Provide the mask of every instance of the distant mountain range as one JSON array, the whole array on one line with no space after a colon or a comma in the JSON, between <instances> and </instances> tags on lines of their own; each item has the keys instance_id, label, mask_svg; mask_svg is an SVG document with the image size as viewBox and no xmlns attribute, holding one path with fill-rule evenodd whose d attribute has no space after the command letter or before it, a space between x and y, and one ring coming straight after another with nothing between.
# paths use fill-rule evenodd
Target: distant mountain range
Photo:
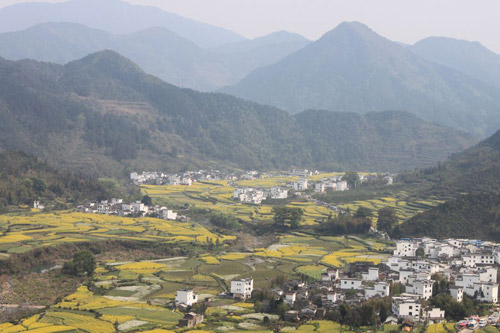
<instances>
[{"instance_id":1,"label":"distant mountain range","mask_svg":"<svg viewBox=\"0 0 500 333\"><path fill-rule=\"evenodd\" d=\"M81 170L89 174L121 176L126 170L162 169L179 170L201 166L207 167L223 163L244 168L288 168L296 166L324 169L348 169L382 171L397 171L405 168L431 166L451 153L464 149L475 141L471 136L455 130L426 122L406 112L381 112L362 115L352 113L309 111L293 116L284 111L221 94L198 92L173 86L143 72L136 64L112 51L101 51L63 66L29 60L16 61L0 60L0 149L25 151L72 170Z\"/></svg>"},{"instance_id":2,"label":"distant mountain range","mask_svg":"<svg viewBox=\"0 0 500 333\"><path fill-rule=\"evenodd\" d=\"M299 35L283 32L276 33L253 40L240 41L205 50L186 39L167 29L155 27L123 35L117 35L73 23L43 23L22 31L0 34L0 56L10 60L31 59L62 64L79 59L91 53L107 49L116 51L137 63L147 72L175 85L205 91L213 90L238 81L254 69L272 64L308 44L308 40Z\"/></svg>"},{"instance_id":3,"label":"distant mountain range","mask_svg":"<svg viewBox=\"0 0 500 333\"><path fill-rule=\"evenodd\" d=\"M429 37L409 47L411 51L425 59L441 64L460 71L488 84L500 87L500 56L485 47L478 42L472 42L442 37Z\"/></svg>"},{"instance_id":4,"label":"distant mountain range","mask_svg":"<svg viewBox=\"0 0 500 333\"><path fill-rule=\"evenodd\" d=\"M156 7L133 5L121 0L70 0L65 2L53 3L23 3L10 6L0 9L0 32L9 32L23 30L37 24L49 22L67 22L78 23L93 28L116 34L127 34L154 27L160 27L165 28L194 43L201 47L212 47L244 40L245 38L231 31L190 19L171 13L166 12Z\"/></svg>"},{"instance_id":5,"label":"distant mountain range","mask_svg":"<svg viewBox=\"0 0 500 333\"><path fill-rule=\"evenodd\" d=\"M337 110L362 113L373 110L406 110L426 120L458 128L484 136L492 133L500 127L500 89L486 83L487 79L480 80L453 68L424 59L413 52L413 47L405 47L379 36L365 25L355 22L345 22L319 39L276 63L267 67L256 69L237 84L223 89L221 91L261 103L275 106L294 113L310 108L316 109Z\"/></svg>"}]
</instances>

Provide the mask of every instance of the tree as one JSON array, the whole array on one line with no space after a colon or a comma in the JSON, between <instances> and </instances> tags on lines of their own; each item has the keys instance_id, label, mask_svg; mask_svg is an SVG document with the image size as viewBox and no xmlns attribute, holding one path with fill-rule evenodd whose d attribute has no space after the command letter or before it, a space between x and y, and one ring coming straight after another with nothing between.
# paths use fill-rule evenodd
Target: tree
<instances>
[{"instance_id":1,"label":"tree","mask_svg":"<svg viewBox=\"0 0 500 333\"><path fill-rule=\"evenodd\" d=\"M342 178L343 181L346 181L351 188L356 188L357 185L360 179L358 173L354 171L347 171Z\"/></svg>"},{"instance_id":2,"label":"tree","mask_svg":"<svg viewBox=\"0 0 500 333\"><path fill-rule=\"evenodd\" d=\"M153 202L152 198L148 195L144 195L141 201L141 203L142 203L147 206L153 206Z\"/></svg>"},{"instance_id":3,"label":"tree","mask_svg":"<svg viewBox=\"0 0 500 333\"><path fill-rule=\"evenodd\" d=\"M37 194L42 194L46 191L47 187L47 182L46 184L45 180L38 178L32 178L33 189L34 189Z\"/></svg>"},{"instance_id":4,"label":"tree","mask_svg":"<svg viewBox=\"0 0 500 333\"><path fill-rule=\"evenodd\" d=\"M378 210L378 215L377 228L379 231L383 231L389 233L390 233L397 224L398 220L394 209L390 207L385 207Z\"/></svg>"},{"instance_id":5,"label":"tree","mask_svg":"<svg viewBox=\"0 0 500 333\"><path fill-rule=\"evenodd\" d=\"M94 273L96 265L95 259L93 254L89 251L82 251L75 254L72 261L64 263L62 270L64 274L79 276L81 275L86 276L90 276Z\"/></svg>"},{"instance_id":6,"label":"tree","mask_svg":"<svg viewBox=\"0 0 500 333\"><path fill-rule=\"evenodd\" d=\"M362 207L359 207L354 215L355 218L366 219L372 217L372 210L368 208L364 207L360 206Z\"/></svg>"},{"instance_id":7,"label":"tree","mask_svg":"<svg viewBox=\"0 0 500 333\"><path fill-rule=\"evenodd\" d=\"M302 221L304 211L300 208L289 207L281 206L275 206L272 210L274 223L279 226L288 226L291 228L295 228L299 226Z\"/></svg>"},{"instance_id":8,"label":"tree","mask_svg":"<svg viewBox=\"0 0 500 333\"><path fill-rule=\"evenodd\" d=\"M416 251L416 256L420 258L423 258L425 254L425 250L421 247L419 247Z\"/></svg>"}]
</instances>

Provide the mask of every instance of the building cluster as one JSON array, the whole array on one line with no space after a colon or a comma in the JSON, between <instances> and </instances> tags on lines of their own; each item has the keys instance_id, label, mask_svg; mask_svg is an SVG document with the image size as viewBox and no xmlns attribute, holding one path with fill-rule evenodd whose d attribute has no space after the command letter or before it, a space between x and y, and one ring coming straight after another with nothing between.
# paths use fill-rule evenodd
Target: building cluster
<instances>
[{"instance_id":1,"label":"building cluster","mask_svg":"<svg viewBox=\"0 0 500 333\"><path fill-rule=\"evenodd\" d=\"M324 178L319 181L315 182L308 181L308 179L304 178L299 179L297 182L290 183L288 186L294 190L299 192L304 191L310 189L317 193L322 193L328 190L334 191L344 191L349 190L348 184L346 181L342 180L342 176L333 176L335 177Z\"/></svg>"},{"instance_id":2,"label":"building cluster","mask_svg":"<svg viewBox=\"0 0 500 333\"><path fill-rule=\"evenodd\" d=\"M114 198L110 200L103 200L99 202L90 202L85 205L81 205L76 208L81 212L86 213L112 215L123 216L146 217L154 217L169 220L182 220L186 218L180 215L172 210L165 207L156 205L154 206L149 206L139 201L128 203L120 199Z\"/></svg>"},{"instance_id":3,"label":"building cluster","mask_svg":"<svg viewBox=\"0 0 500 333\"><path fill-rule=\"evenodd\" d=\"M388 258L386 265L398 274L398 281L406 286L406 291L421 296L424 300L432 297L432 285L434 281L431 278L435 273L455 283L450 289L450 293L458 302L462 301L464 294L483 302L494 303L498 301L497 267L500 262L500 244L475 240L456 239L438 240L427 238L420 239L405 239L398 241L392 257Z\"/></svg>"},{"instance_id":4,"label":"building cluster","mask_svg":"<svg viewBox=\"0 0 500 333\"><path fill-rule=\"evenodd\" d=\"M347 270L332 268L321 274L321 281L309 283L298 281L290 281L272 291L276 299L281 298L292 308L286 315L288 321L300 321L312 319L322 319L326 313L343 303L354 305L359 305L371 298L390 296L391 285L397 283L404 287L405 292L391 297L391 316L386 319L388 323L427 321L431 323L439 323L445 320L445 310L427 305L429 300L433 295L434 278L445 279L450 282L449 294L458 302L462 302L465 294L479 302L498 303L497 266L500 262L500 244L488 242L454 239L440 240L424 238L422 239L403 239L397 242L393 255L377 266L361 262L350 264Z\"/></svg>"},{"instance_id":5,"label":"building cluster","mask_svg":"<svg viewBox=\"0 0 500 333\"><path fill-rule=\"evenodd\" d=\"M180 173L147 172L138 173L133 171L130 175L130 180L136 185L148 184L149 185L182 185L189 186L198 181L234 180L243 179L253 179L257 173L256 171L250 171L239 174L218 170L200 170L196 171L188 171Z\"/></svg>"},{"instance_id":6,"label":"building cluster","mask_svg":"<svg viewBox=\"0 0 500 333\"><path fill-rule=\"evenodd\" d=\"M236 188L233 194L233 199L237 200L244 203L257 204L261 204L261 202L267 199L279 200L288 198L288 190L284 188L280 187L273 187L267 190L261 189L257 189L248 187L242 188Z\"/></svg>"}]
</instances>

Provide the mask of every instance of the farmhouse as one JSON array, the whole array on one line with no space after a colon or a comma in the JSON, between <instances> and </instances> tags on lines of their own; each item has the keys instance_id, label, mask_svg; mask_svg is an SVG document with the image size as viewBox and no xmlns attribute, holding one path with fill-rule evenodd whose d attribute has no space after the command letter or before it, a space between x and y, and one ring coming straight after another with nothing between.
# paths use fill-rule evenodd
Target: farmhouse
<instances>
[{"instance_id":1,"label":"farmhouse","mask_svg":"<svg viewBox=\"0 0 500 333\"><path fill-rule=\"evenodd\" d=\"M199 324L203 323L204 317L203 315L191 312L186 314L183 318L179 320L179 322L178 326L181 327L192 328Z\"/></svg>"},{"instance_id":2,"label":"farmhouse","mask_svg":"<svg viewBox=\"0 0 500 333\"><path fill-rule=\"evenodd\" d=\"M188 306L192 306L194 304L198 302L198 295L195 294L193 290L189 289L183 289L177 291L177 295L175 301L176 304L184 304Z\"/></svg>"},{"instance_id":3,"label":"farmhouse","mask_svg":"<svg viewBox=\"0 0 500 333\"><path fill-rule=\"evenodd\" d=\"M253 279L249 278L246 279L234 280L231 281L231 294L232 294L234 298L239 298L243 299L250 298L253 291Z\"/></svg>"}]
</instances>

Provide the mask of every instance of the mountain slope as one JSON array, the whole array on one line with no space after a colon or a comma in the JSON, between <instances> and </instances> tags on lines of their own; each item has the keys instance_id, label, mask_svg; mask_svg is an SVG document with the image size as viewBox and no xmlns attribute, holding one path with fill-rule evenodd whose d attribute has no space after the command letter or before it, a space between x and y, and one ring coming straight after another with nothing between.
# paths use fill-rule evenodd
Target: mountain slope
<instances>
[{"instance_id":1,"label":"mountain slope","mask_svg":"<svg viewBox=\"0 0 500 333\"><path fill-rule=\"evenodd\" d=\"M233 74L233 84L240 80L246 75L255 69L273 64L308 45L310 41L300 35L284 31L280 31L258 38L224 45L210 49L231 71Z\"/></svg>"},{"instance_id":2,"label":"mountain slope","mask_svg":"<svg viewBox=\"0 0 500 333\"><path fill-rule=\"evenodd\" d=\"M406 110L427 120L477 133L482 135L490 133L500 127L500 101L497 90L456 70L423 60L407 49L378 35L361 23L341 23L337 28L327 33L319 40L290 55L276 64L255 70L236 85L222 89L222 91L244 98L278 107L295 113L308 108L357 112L361 113L374 110Z\"/></svg>"},{"instance_id":3,"label":"mountain slope","mask_svg":"<svg viewBox=\"0 0 500 333\"><path fill-rule=\"evenodd\" d=\"M434 184L434 191L446 193L478 193L496 191L500 188L500 131L497 131L495 134L463 152L454 154L447 160L436 167L419 171L414 174L405 175L404 178L409 182L420 179L426 182L430 182Z\"/></svg>"},{"instance_id":4,"label":"mountain slope","mask_svg":"<svg viewBox=\"0 0 500 333\"><path fill-rule=\"evenodd\" d=\"M0 153L0 211L2 211L11 205L32 205L34 200L39 200L45 205L58 201L59 209L63 208L65 203L74 203L84 199L90 199L94 200L100 198L104 199L112 195L104 185L95 179L78 177L80 176L56 169L32 156L19 152L8 151Z\"/></svg>"},{"instance_id":5,"label":"mountain slope","mask_svg":"<svg viewBox=\"0 0 500 333\"><path fill-rule=\"evenodd\" d=\"M492 136L463 152L452 155L448 160L436 167L402 175L402 180L409 185L416 185L422 188L421 192L430 195L434 194L443 198L448 198L448 201L426 212L418 214L401 225L399 232L403 237L418 236L427 236L439 238L452 237L460 237L486 239L497 239L500 235L500 130Z\"/></svg>"},{"instance_id":6,"label":"mountain slope","mask_svg":"<svg viewBox=\"0 0 500 333\"><path fill-rule=\"evenodd\" d=\"M500 235L500 196L497 194L484 194L466 195L440 205L426 212L418 214L401 225L398 232L405 237L421 237L426 236L440 239L449 238L461 238L491 240L497 240Z\"/></svg>"},{"instance_id":7,"label":"mountain slope","mask_svg":"<svg viewBox=\"0 0 500 333\"><path fill-rule=\"evenodd\" d=\"M121 0L71 0L66 2L54 3L23 3L10 6L0 9L0 32L7 32L23 30L36 24L48 22L70 22L77 23L116 34L127 34L153 27L164 27L202 47L211 47L244 40L243 37L225 29L213 26L166 12L154 7L133 5Z\"/></svg>"},{"instance_id":8,"label":"mountain slope","mask_svg":"<svg viewBox=\"0 0 500 333\"><path fill-rule=\"evenodd\" d=\"M396 171L409 166L428 166L470 145L475 139L463 133L426 122L403 112L387 112L364 115L315 111L309 111L294 117L283 111L222 94L202 93L173 86L145 73L134 63L112 51L102 51L63 66L26 60L15 62L0 59L0 149L21 149L72 169L79 169L91 174L120 175L128 169L179 169L230 163L243 168L289 168L294 166L385 171Z\"/></svg>"},{"instance_id":9,"label":"mountain slope","mask_svg":"<svg viewBox=\"0 0 500 333\"><path fill-rule=\"evenodd\" d=\"M306 45L308 41L301 36L287 33L278 33L253 40L227 44L221 47L205 50L165 28L150 28L129 34L115 35L74 23L42 23L25 30L0 34L0 56L10 60L31 59L62 64L79 59L91 53L109 49L124 55L138 64L147 72L175 85L205 91L213 90L236 82L251 71L259 67L271 64L282 59L287 55Z\"/></svg>"},{"instance_id":10,"label":"mountain slope","mask_svg":"<svg viewBox=\"0 0 500 333\"><path fill-rule=\"evenodd\" d=\"M425 59L453 68L484 82L495 86L500 87L500 55L496 54L479 43L442 37L431 37L420 41L414 45L409 47L410 50Z\"/></svg>"}]
</instances>

